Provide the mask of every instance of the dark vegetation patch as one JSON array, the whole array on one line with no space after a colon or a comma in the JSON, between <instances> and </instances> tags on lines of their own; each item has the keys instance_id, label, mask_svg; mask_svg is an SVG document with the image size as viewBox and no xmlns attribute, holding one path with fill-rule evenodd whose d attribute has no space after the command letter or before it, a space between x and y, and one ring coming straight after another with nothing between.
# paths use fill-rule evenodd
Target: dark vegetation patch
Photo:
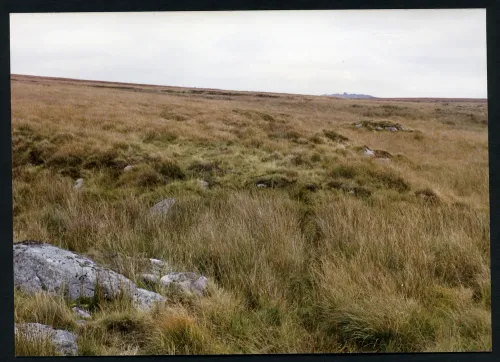
<instances>
[{"instance_id":1,"label":"dark vegetation patch","mask_svg":"<svg viewBox=\"0 0 500 362\"><path fill-rule=\"evenodd\" d=\"M373 167L359 163L361 164L343 164L335 166L329 173L329 177L335 182L341 181L343 185L343 180L350 180L356 182L357 185L365 187L371 187L379 189L391 189L400 192L406 192L410 190L410 185L398 174L395 171Z\"/></svg>"},{"instance_id":2,"label":"dark vegetation patch","mask_svg":"<svg viewBox=\"0 0 500 362\"><path fill-rule=\"evenodd\" d=\"M331 181L330 181L325 185L329 188L338 190L357 196L362 197L366 197L371 196L372 193L371 190L366 187L360 186L354 183L347 182L335 180Z\"/></svg>"},{"instance_id":3,"label":"dark vegetation patch","mask_svg":"<svg viewBox=\"0 0 500 362\"><path fill-rule=\"evenodd\" d=\"M178 137L179 136L172 132L167 129L153 129L155 130L150 130L146 131L143 135L143 142L146 143L151 143L155 142L162 143L170 143L174 141L178 138Z\"/></svg>"},{"instance_id":4,"label":"dark vegetation patch","mask_svg":"<svg viewBox=\"0 0 500 362\"><path fill-rule=\"evenodd\" d=\"M312 136L309 139L309 141L315 144L323 144L325 142L323 137L321 137L321 136L317 134Z\"/></svg>"},{"instance_id":5,"label":"dark vegetation patch","mask_svg":"<svg viewBox=\"0 0 500 362\"><path fill-rule=\"evenodd\" d=\"M281 97L277 95L265 94L259 93L254 95L257 97L270 98L279 98Z\"/></svg>"},{"instance_id":6,"label":"dark vegetation patch","mask_svg":"<svg viewBox=\"0 0 500 362\"><path fill-rule=\"evenodd\" d=\"M377 107L371 107L367 109L363 110L361 114L366 117L370 117L383 118L394 116L402 117L408 119L416 119L417 115L415 111L411 110L407 107L403 107L394 105L384 105Z\"/></svg>"},{"instance_id":7,"label":"dark vegetation patch","mask_svg":"<svg viewBox=\"0 0 500 362\"><path fill-rule=\"evenodd\" d=\"M135 165L133 169L127 172L120 175L117 184L120 186L124 186L149 187L153 187L166 184L166 179L150 165L143 164L141 165Z\"/></svg>"},{"instance_id":8,"label":"dark vegetation patch","mask_svg":"<svg viewBox=\"0 0 500 362\"><path fill-rule=\"evenodd\" d=\"M420 198L426 202L433 204L436 204L440 202L440 198L439 197L432 189L428 188L424 188L424 189L417 190L415 193L416 196Z\"/></svg>"},{"instance_id":9,"label":"dark vegetation patch","mask_svg":"<svg viewBox=\"0 0 500 362\"><path fill-rule=\"evenodd\" d=\"M216 178L225 175L225 170L221 166L219 162L197 161L193 161L187 168L186 175L192 178L198 178L202 179L212 185L218 184Z\"/></svg>"},{"instance_id":10,"label":"dark vegetation patch","mask_svg":"<svg viewBox=\"0 0 500 362\"><path fill-rule=\"evenodd\" d=\"M329 139L335 142L341 142L339 143L345 142L350 140L346 137L332 130L323 130L324 135Z\"/></svg>"},{"instance_id":11,"label":"dark vegetation patch","mask_svg":"<svg viewBox=\"0 0 500 362\"><path fill-rule=\"evenodd\" d=\"M263 120L269 122L273 122L277 121L275 117L268 113L259 111L242 109L233 109L232 112L246 117L251 119L258 120Z\"/></svg>"},{"instance_id":12,"label":"dark vegetation patch","mask_svg":"<svg viewBox=\"0 0 500 362\"><path fill-rule=\"evenodd\" d=\"M13 150L12 159L13 167L17 167L25 164L40 165L46 162L46 161L55 150L56 148L54 144L44 139L44 137L38 133L31 127L28 125L22 125L12 131L12 152Z\"/></svg>"},{"instance_id":13,"label":"dark vegetation patch","mask_svg":"<svg viewBox=\"0 0 500 362\"><path fill-rule=\"evenodd\" d=\"M377 158L385 158L392 159L393 157L390 153L384 150L374 150L375 156Z\"/></svg>"},{"instance_id":14,"label":"dark vegetation patch","mask_svg":"<svg viewBox=\"0 0 500 362\"><path fill-rule=\"evenodd\" d=\"M262 184L269 188L284 188L293 185L297 182L297 179L288 175L277 173L258 177L251 183L255 185Z\"/></svg>"},{"instance_id":15,"label":"dark vegetation patch","mask_svg":"<svg viewBox=\"0 0 500 362\"><path fill-rule=\"evenodd\" d=\"M230 92L224 91L204 90L189 90L188 93L193 94L208 95L212 95L231 96L247 96L249 95L244 93Z\"/></svg>"},{"instance_id":16,"label":"dark vegetation patch","mask_svg":"<svg viewBox=\"0 0 500 362\"><path fill-rule=\"evenodd\" d=\"M311 160L307 159L304 155L300 154L299 154L292 157L291 162L294 166L312 166L311 162L312 162Z\"/></svg>"},{"instance_id":17,"label":"dark vegetation patch","mask_svg":"<svg viewBox=\"0 0 500 362\"><path fill-rule=\"evenodd\" d=\"M90 147L70 142L74 140L74 135L67 133L59 133L47 139L38 134L30 127L26 126L13 131L13 168L17 170L20 166L31 165L42 166L54 170L60 174L74 179L82 177L85 170L92 171L105 171L112 181L121 180L130 180L134 176L138 177L136 184L143 186L149 186L164 183L169 180L185 179L186 175L177 163L171 159L143 154L141 155L136 146L120 143L116 143L104 149ZM124 167L131 163L136 164L133 171L120 179Z\"/></svg>"},{"instance_id":18,"label":"dark vegetation patch","mask_svg":"<svg viewBox=\"0 0 500 362\"><path fill-rule=\"evenodd\" d=\"M169 109L165 109L160 112L160 117L161 117L168 120L174 120L180 122L184 121L188 119L188 117L184 115L176 113L173 110Z\"/></svg>"}]
</instances>

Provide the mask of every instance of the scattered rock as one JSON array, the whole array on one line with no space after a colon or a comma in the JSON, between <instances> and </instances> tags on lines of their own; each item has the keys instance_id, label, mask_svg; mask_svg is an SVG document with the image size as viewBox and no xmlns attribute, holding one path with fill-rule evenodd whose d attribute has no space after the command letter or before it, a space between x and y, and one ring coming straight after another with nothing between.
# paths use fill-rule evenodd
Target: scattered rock
<instances>
[{"instance_id":1,"label":"scattered rock","mask_svg":"<svg viewBox=\"0 0 500 362\"><path fill-rule=\"evenodd\" d=\"M151 307L155 301L163 301L165 298L158 294L139 288L131 281L122 275L98 265L90 259L72 252L44 243L29 241L13 244L14 260L14 286L28 293L33 293L45 291L51 294L64 293L70 300L76 300L81 297L91 298L95 295L97 283L105 299L112 299L116 297L123 291L128 292L137 308L143 309Z\"/></svg>"},{"instance_id":2,"label":"scattered rock","mask_svg":"<svg viewBox=\"0 0 500 362\"><path fill-rule=\"evenodd\" d=\"M87 321L85 320L77 320L76 323L80 328L82 328L86 326L87 325Z\"/></svg>"},{"instance_id":3,"label":"scattered rock","mask_svg":"<svg viewBox=\"0 0 500 362\"><path fill-rule=\"evenodd\" d=\"M84 180L81 178L79 178L79 180L78 178L73 186L73 189L79 189L83 187Z\"/></svg>"},{"instance_id":4,"label":"scattered rock","mask_svg":"<svg viewBox=\"0 0 500 362\"><path fill-rule=\"evenodd\" d=\"M70 331L53 329L52 327L38 323L21 323L14 326L15 334L20 333L28 338L34 338L38 339L47 337L54 346L58 353L67 356L73 356L77 355L77 349L76 336Z\"/></svg>"},{"instance_id":5,"label":"scattered rock","mask_svg":"<svg viewBox=\"0 0 500 362\"><path fill-rule=\"evenodd\" d=\"M142 273L144 274L141 274L141 279L143 283L150 287L155 286L153 285L159 284L160 280L160 278L158 275L146 273Z\"/></svg>"},{"instance_id":6,"label":"scattered rock","mask_svg":"<svg viewBox=\"0 0 500 362\"><path fill-rule=\"evenodd\" d=\"M370 157L375 156L375 152L368 148L369 147L364 147L363 151L363 155Z\"/></svg>"},{"instance_id":7,"label":"scattered rock","mask_svg":"<svg viewBox=\"0 0 500 362\"><path fill-rule=\"evenodd\" d=\"M380 131L389 131L393 132L400 131L411 131L402 125L398 123L394 123L389 121L363 121L361 122L354 123L351 125L355 128L365 128L369 130Z\"/></svg>"},{"instance_id":8,"label":"scattered rock","mask_svg":"<svg viewBox=\"0 0 500 362\"><path fill-rule=\"evenodd\" d=\"M173 198L167 198L157 203L153 206L150 209L150 214L157 215L164 215L168 214L172 207L176 202L177 201Z\"/></svg>"},{"instance_id":9,"label":"scattered rock","mask_svg":"<svg viewBox=\"0 0 500 362\"><path fill-rule=\"evenodd\" d=\"M158 275L159 275L166 272L169 268L168 264L162 260L150 258L148 259L150 268L149 269L153 274Z\"/></svg>"},{"instance_id":10,"label":"scattered rock","mask_svg":"<svg viewBox=\"0 0 500 362\"><path fill-rule=\"evenodd\" d=\"M208 279L195 273L189 272L174 272L168 274L164 276L160 279L160 283L165 286L174 285L179 286L183 291L187 292L191 292L201 296L204 294L206 289L208 285Z\"/></svg>"},{"instance_id":11,"label":"scattered rock","mask_svg":"<svg viewBox=\"0 0 500 362\"><path fill-rule=\"evenodd\" d=\"M91 318L91 314L88 312L78 307L73 307L72 309L74 313L76 313L79 317L84 318Z\"/></svg>"},{"instance_id":12,"label":"scattered rock","mask_svg":"<svg viewBox=\"0 0 500 362\"><path fill-rule=\"evenodd\" d=\"M132 170L133 168L133 166L132 165L128 165L122 170L126 172L127 172Z\"/></svg>"}]
</instances>

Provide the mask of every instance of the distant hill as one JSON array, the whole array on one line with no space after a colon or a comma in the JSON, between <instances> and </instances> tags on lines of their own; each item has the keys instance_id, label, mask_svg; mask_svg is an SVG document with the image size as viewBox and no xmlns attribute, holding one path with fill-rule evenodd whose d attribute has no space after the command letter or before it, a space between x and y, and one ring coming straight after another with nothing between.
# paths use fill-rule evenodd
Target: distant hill
<instances>
[{"instance_id":1,"label":"distant hill","mask_svg":"<svg viewBox=\"0 0 500 362\"><path fill-rule=\"evenodd\" d=\"M358 94L349 94L344 92L343 94L325 94L325 96L335 97L344 98L350 98L348 99L357 98L376 98L370 95Z\"/></svg>"}]
</instances>

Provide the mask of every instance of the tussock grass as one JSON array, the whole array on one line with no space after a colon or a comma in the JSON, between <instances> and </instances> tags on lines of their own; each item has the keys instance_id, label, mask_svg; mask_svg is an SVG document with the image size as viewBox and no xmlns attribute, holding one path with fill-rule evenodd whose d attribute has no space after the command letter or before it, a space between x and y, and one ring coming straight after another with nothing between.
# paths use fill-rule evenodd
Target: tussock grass
<instances>
[{"instance_id":1,"label":"tussock grass","mask_svg":"<svg viewBox=\"0 0 500 362\"><path fill-rule=\"evenodd\" d=\"M22 77L13 83L13 158L14 240L38 239L85 254L139 283L140 257L165 259L175 270L200 272L211 280L207 296L198 298L160 287L158 291L169 299L149 312L137 312L125 296L117 301L79 301L95 312L85 327L76 328L70 302L58 297L16 295L16 321L33 321L76 330L80 355L266 353L468 351L491 350L491 295L489 261L489 213L487 128L479 121L488 115L485 105L450 103L437 112L435 103L359 101L284 95L265 97L250 93L225 93L142 87L140 91L97 87L51 80L39 80L46 85L29 83ZM178 199L172 213L163 218L148 218L148 208L167 196ZM401 124L415 132L388 132L362 131L351 126L360 122L388 126ZM42 355L50 352L43 343L21 342L15 353ZM365 145L391 160L383 162L363 156L360 150ZM84 187L74 191L72 185L79 176L85 179ZM207 181L210 186L204 189L199 181ZM125 173L126 164L134 167Z\"/></svg>"}]
</instances>

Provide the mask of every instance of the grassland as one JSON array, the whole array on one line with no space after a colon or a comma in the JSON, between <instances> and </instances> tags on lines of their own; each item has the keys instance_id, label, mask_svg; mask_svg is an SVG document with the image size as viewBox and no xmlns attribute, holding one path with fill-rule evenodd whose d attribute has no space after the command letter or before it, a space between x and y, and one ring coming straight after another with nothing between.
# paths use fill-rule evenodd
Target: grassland
<instances>
[{"instance_id":1,"label":"grassland","mask_svg":"<svg viewBox=\"0 0 500 362\"><path fill-rule=\"evenodd\" d=\"M164 259L181 271L196 271L210 278L209 296L199 298L170 294L167 303L148 312L135 311L127 301L97 304L91 321L83 328L77 327L70 303L59 297L15 293L15 321L38 322L79 331L79 353L85 355L138 354L293 353L350 352L482 351L491 349L487 102L458 101L346 100L309 96L133 85L12 76L12 109L14 240L37 239L85 254L108 266L114 254ZM148 219L148 208L166 196L178 199L178 212L163 220ZM51 347L41 342L18 341L17 354L52 354ZM400 123L406 129L391 133L353 126L362 122L368 125ZM119 270L133 280L138 280L133 262ZM76 178L84 178L85 186L78 191L71 188ZM364 146L376 151L374 158L363 155ZM123 172L126 165L134 165L133 171ZM199 181L210 183L205 190Z\"/></svg>"}]
</instances>

